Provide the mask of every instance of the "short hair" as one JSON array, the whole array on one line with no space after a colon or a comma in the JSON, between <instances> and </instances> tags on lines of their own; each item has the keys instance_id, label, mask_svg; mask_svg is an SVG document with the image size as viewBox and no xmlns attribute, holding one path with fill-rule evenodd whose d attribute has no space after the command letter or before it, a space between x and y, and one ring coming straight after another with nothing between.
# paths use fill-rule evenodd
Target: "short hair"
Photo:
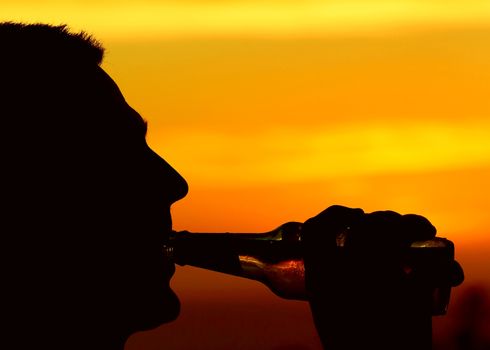
<instances>
[{"instance_id":1,"label":"short hair","mask_svg":"<svg viewBox=\"0 0 490 350\"><path fill-rule=\"evenodd\" d=\"M32 142L38 137L44 137L43 146L55 135L61 136L63 131L70 128L77 134L82 135L83 130L75 131L75 127L94 114L93 110L84 114L89 108L103 108L88 98L86 94L96 94L92 76L100 68L104 55L104 49L98 41L85 32L71 32L67 25L56 25L41 23L32 23L0 22L0 126L19 130L30 135L28 139ZM93 123L100 122L94 119Z\"/></svg>"},{"instance_id":2,"label":"short hair","mask_svg":"<svg viewBox=\"0 0 490 350\"><path fill-rule=\"evenodd\" d=\"M71 33L67 25L52 25L40 23L29 24L25 23L0 22L0 45L2 52L0 62L6 60L25 63L31 58L44 61L43 63L51 62L57 65L70 62L93 64L100 65L104 56L104 49L101 44L90 35L83 31L76 33Z\"/></svg>"}]
</instances>

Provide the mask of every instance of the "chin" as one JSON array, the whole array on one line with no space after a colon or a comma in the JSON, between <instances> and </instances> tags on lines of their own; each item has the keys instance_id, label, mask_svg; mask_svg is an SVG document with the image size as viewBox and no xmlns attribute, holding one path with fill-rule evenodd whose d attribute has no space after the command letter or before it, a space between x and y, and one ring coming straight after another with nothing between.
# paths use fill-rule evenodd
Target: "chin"
<instances>
[{"instance_id":1,"label":"chin","mask_svg":"<svg viewBox=\"0 0 490 350\"><path fill-rule=\"evenodd\" d=\"M163 324L176 320L180 312L180 302L176 294L169 288L159 295L162 296L156 300L145 300L144 305L140 305L139 309L137 310L131 323L131 327L133 332L150 330L160 326Z\"/></svg>"}]
</instances>

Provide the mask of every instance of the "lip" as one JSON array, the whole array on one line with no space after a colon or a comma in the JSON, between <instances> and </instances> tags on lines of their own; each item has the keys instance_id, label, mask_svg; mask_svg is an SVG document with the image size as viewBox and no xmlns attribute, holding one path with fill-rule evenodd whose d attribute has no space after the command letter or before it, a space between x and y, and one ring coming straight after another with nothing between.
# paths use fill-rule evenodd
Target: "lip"
<instances>
[{"instance_id":1,"label":"lip","mask_svg":"<svg viewBox=\"0 0 490 350\"><path fill-rule=\"evenodd\" d=\"M170 211L170 207L166 207L163 211L163 215L160 216L160 235L164 237L162 237L162 247L161 264L164 276L164 278L170 280L173 276L175 272L175 266L170 249L171 249L168 244L172 230L172 219Z\"/></svg>"},{"instance_id":2,"label":"lip","mask_svg":"<svg viewBox=\"0 0 490 350\"><path fill-rule=\"evenodd\" d=\"M164 306L165 312L160 315L164 315L163 319L161 321L164 323L170 322L176 320L180 313L180 301L178 297L175 293L174 291L169 288L166 295L165 294L166 305Z\"/></svg>"},{"instance_id":3,"label":"lip","mask_svg":"<svg viewBox=\"0 0 490 350\"><path fill-rule=\"evenodd\" d=\"M172 278L175 273L176 267L175 269L175 264L170 250L172 249L165 244L164 244L162 248L162 260L161 262L162 268L164 272L165 277L169 280Z\"/></svg>"}]
</instances>

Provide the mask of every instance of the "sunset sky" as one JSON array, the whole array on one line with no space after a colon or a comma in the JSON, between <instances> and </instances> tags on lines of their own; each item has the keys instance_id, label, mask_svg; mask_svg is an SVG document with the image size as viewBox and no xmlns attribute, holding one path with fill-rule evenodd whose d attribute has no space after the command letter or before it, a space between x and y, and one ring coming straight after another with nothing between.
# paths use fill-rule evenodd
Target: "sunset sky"
<instances>
[{"instance_id":1,"label":"sunset sky","mask_svg":"<svg viewBox=\"0 0 490 350\"><path fill-rule=\"evenodd\" d=\"M149 123L148 143L187 179L190 186L189 196L173 207L174 228L195 231L267 231L287 221L303 221L332 204L361 207L366 211L388 209L427 216L438 229L439 235L455 241L457 257L465 268L468 283L489 283L490 267L490 186L490 97L490 2L473 0L340 1L297 0L135 1L25 1L1 0L0 20L67 24L74 30L85 30L101 41L107 50L103 67L117 82L127 100ZM207 287L207 292L261 294L254 284L242 284L212 274L180 268L175 278L175 288L183 300L193 301L205 276L214 282L215 288ZM317 349L318 343L313 342L302 349Z\"/></svg>"}]
</instances>

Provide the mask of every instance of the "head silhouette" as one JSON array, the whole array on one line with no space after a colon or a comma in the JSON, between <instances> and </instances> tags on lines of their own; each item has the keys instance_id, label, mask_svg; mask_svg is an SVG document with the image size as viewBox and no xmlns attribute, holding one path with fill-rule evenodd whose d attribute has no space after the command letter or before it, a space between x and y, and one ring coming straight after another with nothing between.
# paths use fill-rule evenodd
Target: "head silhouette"
<instances>
[{"instance_id":1,"label":"head silhouette","mask_svg":"<svg viewBox=\"0 0 490 350\"><path fill-rule=\"evenodd\" d=\"M4 331L13 338L11 349L47 348L52 349L121 349L128 336L137 331L150 329L175 318L179 311L179 301L168 285L175 268L163 258L161 248L171 227L170 205L187 193L187 183L171 166L149 148L145 140L146 122L126 102L116 84L100 66L103 56L102 46L85 33L70 33L67 27L36 24L2 23L0 29L0 110L2 128L2 234L6 251L3 277L4 293Z\"/></svg>"}]
</instances>

